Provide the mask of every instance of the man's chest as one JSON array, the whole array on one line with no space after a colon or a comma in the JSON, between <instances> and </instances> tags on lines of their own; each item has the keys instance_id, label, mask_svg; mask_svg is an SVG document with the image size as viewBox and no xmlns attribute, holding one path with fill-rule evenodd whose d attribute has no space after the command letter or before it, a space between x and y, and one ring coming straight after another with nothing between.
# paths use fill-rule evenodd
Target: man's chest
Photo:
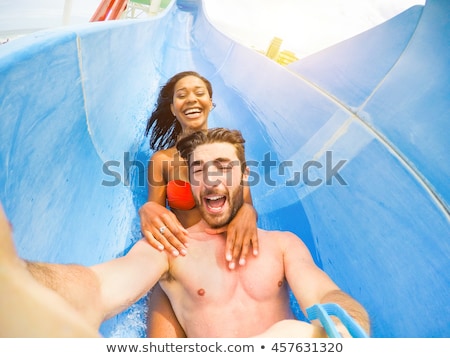
<instances>
[{"instance_id":1,"label":"man's chest","mask_svg":"<svg viewBox=\"0 0 450 358\"><path fill-rule=\"evenodd\" d=\"M191 300L196 301L215 303L225 303L235 299L263 301L276 297L285 286L282 258L272 255L261 255L257 257L249 257L245 266L237 266L234 270L230 270L225 259L224 247L220 246L197 245L191 248L185 257L178 257L171 261L170 278L164 284L176 291L183 291L183 295L188 296Z\"/></svg>"}]
</instances>

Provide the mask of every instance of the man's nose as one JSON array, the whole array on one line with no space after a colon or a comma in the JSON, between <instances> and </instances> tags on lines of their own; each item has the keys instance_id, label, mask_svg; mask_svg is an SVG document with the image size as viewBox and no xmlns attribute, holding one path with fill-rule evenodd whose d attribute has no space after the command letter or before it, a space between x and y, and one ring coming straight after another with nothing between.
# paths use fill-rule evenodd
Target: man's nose
<instances>
[{"instance_id":1,"label":"man's nose","mask_svg":"<svg viewBox=\"0 0 450 358\"><path fill-rule=\"evenodd\" d=\"M204 172L204 183L206 187L213 187L218 186L221 182L216 165L209 165Z\"/></svg>"}]
</instances>

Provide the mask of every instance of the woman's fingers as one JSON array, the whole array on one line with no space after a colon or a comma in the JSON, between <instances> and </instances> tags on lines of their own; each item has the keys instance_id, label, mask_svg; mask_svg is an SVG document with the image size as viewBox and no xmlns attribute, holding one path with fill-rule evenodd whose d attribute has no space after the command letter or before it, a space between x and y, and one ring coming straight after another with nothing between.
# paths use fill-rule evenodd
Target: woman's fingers
<instances>
[{"instance_id":1,"label":"woman's fingers","mask_svg":"<svg viewBox=\"0 0 450 358\"><path fill-rule=\"evenodd\" d=\"M181 224L173 213L166 208L156 203L148 202L140 209L141 225L141 230L144 236L151 246L159 250L163 250L165 249L176 256L180 254L185 255L187 251L188 232Z\"/></svg>"},{"instance_id":2,"label":"woman's fingers","mask_svg":"<svg viewBox=\"0 0 450 358\"><path fill-rule=\"evenodd\" d=\"M174 235L170 233L166 226L162 225L161 224L160 229L151 231L146 230L144 233L145 237L150 244L152 246L157 249L161 251L166 250L172 254L172 255L177 256L181 253L184 256L187 252L185 246L178 241Z\"/></svg>"},{"instance_id":3,"label":"woman's fingers","mask_svg":"<svg viewBox=\"0 0 450 358\"><path fill-rule=\"evenodd\" d=\"M143 233L144 236L147 241L150 245L156 249L161 251L164 250L164 246L162 243L155 239L151 231L148 230L144 230Z\"/></svg>"},{"instance_id":4,"label":"woman's fingers","mask_svg":"<svg viewBox=\"0 0 450 358\"><path fill-rule=\"evenodd\" d=\"M173 224L173 222L167 222L166 225L162 224L154 235L160 243L164 245L164 248L170 252L175 256L182 255L186 255L187 251L187 234L176 225Z\"/></svg>"},{"instance_id":5,"label":"woman's fingers","mask_svg":"<svg viewBox=\"0 0 450 358\"><path fill-rule=\"evenodd\" d=\"M229 247L227 252L229 252L228 256L229 258L231 254L231 263L237 263L242 266L246 264L246 259L248 255L252 242L248 235L248 232L233 230L231 227L227 236L227 245L228 243L228 237L230 238ZM234 267L236 265L230 265Z\"/></svg>"},{"instance_id":6,"label":"woman's fingers","mask_svg":"<svg viewBox=\"0 0 450 358\"><path fill-rule=\"evenodd\" d=\"M258 245L257 228L256 222L257 218L255 209L249 204L244 203L235 216L228 225L227 230L226 255L226 260L229 261L229 268L233 269L238 262L241 265L245 265L247 257L252 247L253 249L253 253L256 257L259 249Z\"/></svg>"},{"instance_id":7,"label":"woman's fingers","mask_svg":"<svg viewBox=\"0 0 450 358\"><path fill-rule=\"evenodd\" d=\"M188 232L181 224L173 213L169 212L168 211L167 215L163 215L160 224L158 227L156 237L164 244L165 248L172 252L176 256L179 254L185 255L187 251Z\"/></svg>"}]
</instances>

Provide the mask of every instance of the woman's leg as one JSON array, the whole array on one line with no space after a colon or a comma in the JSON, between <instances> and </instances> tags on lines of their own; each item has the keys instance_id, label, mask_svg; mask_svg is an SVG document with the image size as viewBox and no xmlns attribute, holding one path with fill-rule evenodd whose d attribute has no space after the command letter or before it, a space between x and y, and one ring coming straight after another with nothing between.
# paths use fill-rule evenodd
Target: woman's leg
<instances>
[{"instance_id":1,"label":"woman's leg","mask_svg":"<svg viewBox=\"0 0 450 358\"><path fill-rule=\"evenodd\" d=\"M147 332L147 337L158 338L185 338L186 336L176 317L169 300L159 284L156 284L153 288L149 298L148 309Z\"/></svg>"}]
</instances>

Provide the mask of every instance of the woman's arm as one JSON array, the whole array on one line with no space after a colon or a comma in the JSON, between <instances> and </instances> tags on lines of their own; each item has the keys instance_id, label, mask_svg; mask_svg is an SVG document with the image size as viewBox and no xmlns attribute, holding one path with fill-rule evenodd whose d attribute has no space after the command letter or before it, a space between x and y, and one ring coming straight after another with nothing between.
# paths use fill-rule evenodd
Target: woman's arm
<instances>
[{"instance_id":1,"label":"woman's arm","mask_svg":"<svg viewBox=\"0 0 450 358\"><path fill-rule=\"evenodd\" d=\"M161 250L165 249L175 255L179 253L184 254L186 249L185 245L188 235L186 230L179 221L174 213L166 208L166 199L167 173L171 158L162 151L154 153L150 161L148 171L148 201L139 210L142 233L148 242L156 249ZM161 227L165 227L164 233L159 232Z\"/></svg>"},{"instance_id":2,"label":"woman's arm","mask_svg":"<svg viewBox=\"0 0 450 358\"><path fill-rule=\"evenodd\" d=\"M164 250L164 248L173 253L179 252L184 255L185 249L183 242L186 242L186 231L177 218L171 211L166 208L166 197L167 173L164 173L164 165L168 166L169 161L168 157L161 152L156 152L152 157L149 164L148 173L148 201L140 208L139 213L141 221L141 231L149 243L154 247L160 250ZM157 338L184 338L185 334L174 313L169 300L158 284L153 288L149 298L148 306L147 329L147 336ZM167 228L163 235L158 231L161 226L166 226ZM176 235L180 235L180 240L176 239ZM171 242L167 241L170 237Z\"/></svg>"},{"instance_id":3,"label":"woman's arm","mask_svg":"<svg viewBox=\"0 0 450 358\"><path fill-rule=\"evenodd\" d=\"M231 266L230 268L234 267L234 262L239 259L239 264L245 266L246 258L252 246L254 256L258 254L257 217L257 213L253 205L251 195L250 189L247 185L243 187L244 193L244 203L236 215L228 225L227 231L226 254Z\"/></svg>"}]
</instances>

